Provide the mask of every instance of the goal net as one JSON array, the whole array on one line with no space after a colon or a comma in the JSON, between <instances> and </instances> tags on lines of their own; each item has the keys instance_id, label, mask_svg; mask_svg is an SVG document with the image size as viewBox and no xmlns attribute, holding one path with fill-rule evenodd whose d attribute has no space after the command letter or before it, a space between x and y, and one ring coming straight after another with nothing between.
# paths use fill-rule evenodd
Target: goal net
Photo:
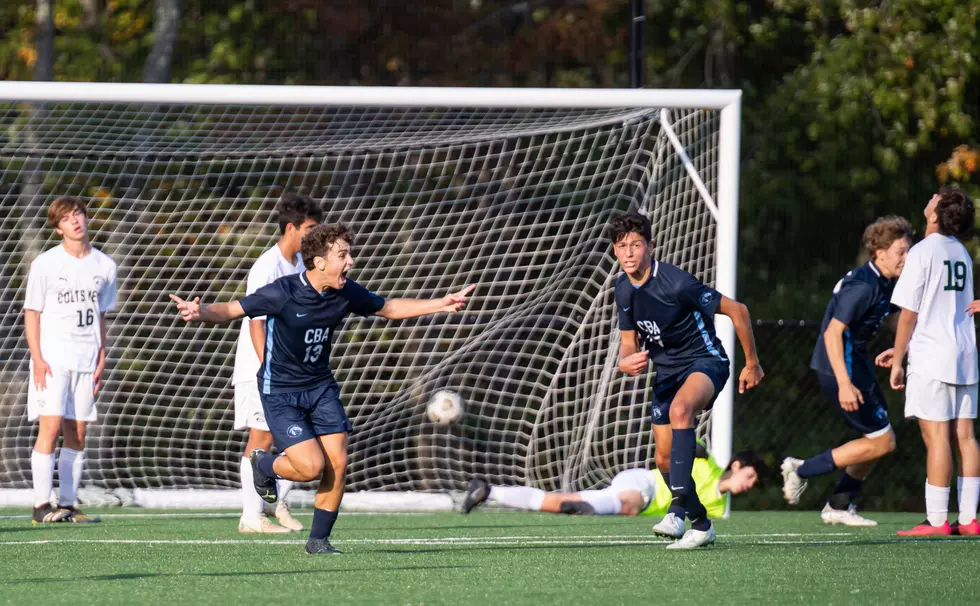
<instances>
[{"instance_id":1,"label":"goal net","mask_svg":"<svg viewBox=\"0 0 980 606\"><path fill-rule=\"evenodd\" d=\"M24 84L5 85L0 102L0 362L0 488L28 488L35 426L25 420L29 357L23 333L22 305L30 261L58 240L44 224L47 205L58 195L77 195L89 204L91 242L119 264L119 305L108 316L108 358L97 422L89 429L84 485L110 489L235 489L245 434L234 431L231 377L239 325L183 325L166 295L201 296L204 303L243 297L247 272L256 258L279 239L274 209L283 192L305 193L322 202L327 222L347 221L357 232L353 278L384 296L429 298L477 283L465 312L397 322L352 316L338 333L331 358L352 423L348 491L459 491L473 475L501 484L528 484L551 490L594 489L624 467L653 466L649 377L633 379L620 374L613 286L619 272L604 230L613 213L637 209L654 222L655 257L678 265L733 295L738 129L738 92L588 91L430 90ZM424 411L431 394L443 388L458 392L466 406L463 419L446 427L431 424ZM730 451L730 395L715 406L715 450L724 462ZM718 328L732 353L731 329ZM705 418L698 429L710 440L710 422Z\"/></svg>"}]
</instances>

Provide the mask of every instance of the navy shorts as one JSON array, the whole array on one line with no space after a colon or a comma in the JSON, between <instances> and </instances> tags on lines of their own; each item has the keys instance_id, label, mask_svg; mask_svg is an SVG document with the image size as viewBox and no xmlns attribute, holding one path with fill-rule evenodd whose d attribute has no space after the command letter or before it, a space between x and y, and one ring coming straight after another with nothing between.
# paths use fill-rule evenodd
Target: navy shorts
<instances>
[{"instance_id":1,"label":"navy shorts","mask_svg":"<svg viewBox=\"0 0 980 606\"><path fill-rule=\"evenodd\" d=\"M865 435L875 434L889 428L890 424L885 396L877 382L873 380L870 388L860 389L864 402L860 403L857 411L849 412L841 408L839 398L839 388L835 376L817 372L820 385L822 389L834 406L844 417L847 423L860 434Z\"/></svg>"},{"instance_id":2,"label":"navy shorts","mask_svg":"<svg viewBox=\"0 0 980 606\"><path fill-rule=\"evenodd\" d=\"M281 452L298 443L323 435L352 431L353 427L346 414L339 396L339 385L332 381L323 385L304 391L273 394L260 394L265 417L277 447Z\"/></svg>"},{"instance_id":3,"label":"navy shorts","mask_svg":"<svg viewBox=\"0 0 980 606\"><path fill-rule=\"evenodd\" d=\"M651 418L654 425L670 425L669 412L670 406L678 391L690 375L696 373L705 374L712 381L715 391L705 410L710 409L728 381L730 374L730 363L715 359L703 359L696 361L682 371L657 382L653 389L653 401L651 407Z\"/></svg>"}]
</instances>

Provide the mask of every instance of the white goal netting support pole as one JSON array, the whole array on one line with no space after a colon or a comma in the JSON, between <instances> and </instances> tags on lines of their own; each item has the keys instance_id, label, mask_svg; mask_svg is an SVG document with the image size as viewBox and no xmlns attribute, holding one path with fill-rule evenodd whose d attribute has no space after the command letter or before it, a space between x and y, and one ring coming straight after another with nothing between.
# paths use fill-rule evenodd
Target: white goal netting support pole
<instances>
[{"instance_id":1,"label":"white goal netting support pole","mask_svg":"<svg viewBox=\"0 0 980 606\"><path fill-rule=\"evenodd\" d=\"M120 305L109 317L109 363L83 485L122 493L118 500L143 504L233 506L243 435L232 430L230 377L237 327L185 327L176 321L166 293L202 294L211 302L241 296L250 263L278 239L273 210L282 192L307 193L324 204L327 220L352 222L359 233L355 279L386 295L428 297L472 281L482 285L466 314L394 323L351 318L334 347L335 367L355 429L348 488L357 491L415 492L409 507L425 507L417 492L459 490L473 474L498 483L526 483L553 490L596 488L624 467L652 465L648 383L623 377L614 366L619 341L611 289L618 271L604 229L612 213L636 209L652 218L657 257L687 269L728 297L736 295L740 91L231 86L5 82L0 89L0 366L0 503L15 491L29 492L29 452L35 429L25 420L27 356L22 329L23 288L31 259L57 241L43 225L44 210L57 195L77 195L89 203L93 242L120 264ZM733 378L700 428L720 464L728 464L732 449ZM456 389L467 406L462 422L439 428L424 418L426 400L438 389ZM719 317L718 333L734 363L736 346L732 325ZM393 500L385 496L365 506L384 509ZM182 492L197 492L191 499L170 498Z\"/></svg>"}]
</instances>

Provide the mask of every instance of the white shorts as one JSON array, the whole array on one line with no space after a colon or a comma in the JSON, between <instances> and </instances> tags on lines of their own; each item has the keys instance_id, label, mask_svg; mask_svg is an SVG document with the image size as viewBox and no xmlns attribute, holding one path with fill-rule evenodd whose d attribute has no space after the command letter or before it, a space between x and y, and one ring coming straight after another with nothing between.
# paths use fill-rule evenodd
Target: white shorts
<instances>
[{"instance_id":1,"label":"white shorts","mask_svg":"<svg viewBox=\"0 0 980 606\"><path fill-rule=\"evenodd\" d=\"M611 491L617 493L624 491L631 490L640 492L643 498L643 505L642 509L646 509L655 496L656 490L656 485L649 470L638 468L624 470L616 474L613 478L609 486L605 490Z\"/></svg>"},{"instance_id":2,"label":"white shorts","mask_svg":"<svg viewBox=\"0 0 980 606\"><path fill-rule=\"evenodd\" d=\"M57 416L65 419L92 422L97 421L97 413L93 391L93 373L60 370L52 368L53 375L46 376L46 387L41 391L34 386L33 371L33 364L31 364L28 392L28 421L35 421L40 416Z\"/></svg>"},{"instance_id":3,"label":"white shorts","mask_svg":"<svg viewBox=\"0 0 980 606\"><path fill-rule=\"evenodd\" d=\"M234 429L241 430L252 428L268 432L269 428L265 417L256 380L237 384L234 386L235 394L235 412Z\"/></svg>"},{"instance_id":4,"label":"white shorts","mask_svg":"<svg viewBox=\"0 0 980 606\"><path fill-rule=\"evenodd\" d=\"M908 376L906 386L905 417L931 421L949 421L953 419L964 418L975 419L977 415L978 386L976 383L969 385L954 385L927 378L920 374L913 373Z\"/></svg>"}]
</instances>

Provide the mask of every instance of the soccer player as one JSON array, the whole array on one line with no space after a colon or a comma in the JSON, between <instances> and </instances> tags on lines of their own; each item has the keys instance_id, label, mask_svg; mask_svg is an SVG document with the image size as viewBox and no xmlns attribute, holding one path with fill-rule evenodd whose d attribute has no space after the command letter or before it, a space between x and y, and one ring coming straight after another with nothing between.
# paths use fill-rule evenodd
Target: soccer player
<instances>
[{"instance_id":1,"label":"soccer player","mask_svg":"<svg viewBox=\"0 0 980 606\"><path fill-rule=\"evenodd\" d=\"M854 526L876 526L877 522L862 517L857 512L854 500L876 461L895 450L895 435L888 418L887 403L874 375L874 369L866 347L892 308L890 301L897 278L902 272L914 233L911 224L904 218L888 216L879 219L865 229L862 241L871 258L868 262L848 272L836 285L827 307L810 365L816 371L821 388L846 422L862 436L805 460L787 457L781 465L784 498L791 504L797 504L806 487L808 478L844 469L842 476L821 513L824 523ZM875 360L880 365L886 364L892 352L888 349Z\"/></svg>"},{"instance_id":2,"label":"soccer player","mask_svg":"<svg viewBox=\"0 0 980 606\"><path fill-rule=\"evenodd\" d=\"M341 553L328 543L343 495L347 460L348 432L353 431L339 396L340 389L330 369L330 349L336 330L349 313L397 320L462 309L475 285L434 300L386 299L371 292L347 277L353 263L354 234L346 225L340 224L314 226L302 240L301 251L306 272L284 277L237 301L201 306L197 298L190 302L171 295L183 320L222 323L246 316L266 318L266 344L257 377L266 421L282 456L273 456L260 448L250 452L255 488L267 503L277 500L276 478L308 482L319 478L314 515L306 551L315 554Z\"/></svg>"},{"instance_id":3,"label":"soccer player","mask_svg":"<svg viewBox=\"0 0 980 606\"><path fill-rule=\"evenodd\" d=\"M489 486L483 479L474 478L470 483L460 511L465 514L486 501L509 508L556 513L586 515L662 516L666 514L673 497L661 473L656 469L635 468L622 471L614 476L609 486L603 489L565 493L547 492L535 488L519 486ZM710 518L723 517L726 507L726 494L741 494L753 488L758 481L767 474L767 465L752 451L737 452L727 469L721 469L707 451L701 451L695 459L692 474L699 497Z\"/></svg>"},{"instance_id":4,"label":"soccer player","mask_svg":"<svg viewBox=\"0 0 980 606\"><path fill-rule=\"evenodd\" d=\"M975 217L974 203L966 193L956 189L944 189L931 198L924 210L927 225L925 238L911 249L903 272L894 290L892 303L902 308L898 323L891 365L890 383L893 388L906 390L905 417L917 419L927 451L927 478L925 486L926 521L910 529L897 532L900 536L980 535L980 525L977 521L977 504L980 497L980 451L974 432L977 404L978 363L974 320L968 311L973 308L973 262L962 241L971 236ZM951 474L953 470L952 439L960 453L959 509L958 528L954 530L947 521ZM903 362L907 352L909 357L907 386Z\"/></svg>"},{"instance_id":5,"label":"soccer player","mask_svg":"<svg viewBox=\"0 0 980 606\"><path fill-rule=\"evenodd\" d=\"M653 528L657 534L680 539L672 549L693 549L715 542L715 532L697 493L691 476L696 448L694 421L699 412L711 406L727 382L731 364L715 332L713 316L719 312L731 319L747 360L739 379L740 393L757 385L764 376L756 351L750 316L746 306L720 294L680 268L652 259L653 246L650 221L638 214L620 214L611 219L609 229L614 253L624 271L616 283L615 292L621 338L618 369L634 377L647 370L649 358L655 362L657 371L651 410L655 443L655 462L670 487L673 496L668 515ZM691 520L692 528L685 532L684 516Z\"/></svg>"},{"instance_id":6,"label":"soccer player","mask_svg":"<svg viewBox=\"0 0 980 606\"><path fill-rule=\"evenodd\" d=\"M248 454L256 449L269 450L274 442L263 412L257 381L257 376L266 341L265 318L257 317L250 319L243 319L236 353L233 383L235 394L235 429L248 431L248 438L240 465L243 509L237 530L243 533L280 533L302 530L303 525L290 514L286 499L293 482L283 479L278 481L277 491L279 496L274 512L280 524L274 524L264 513L264 502L255 491L252 469ZM257 259L248 273L246 295L251 295L260 288L282 277L303 272L304 266L300 251L302 239L307 232L322 221L322 211L311 197L289 193L282 196L278 206L279 241Z\"/></svg>"},{"instance_id":7,"label":"soccer player","mask_svg":"<svg viewBox=\"0 0 980 606\"><path fill-rule=\"evenodd\" d=\"M64 522L93 523L101 520L84 514L74 505L83 470L86 425L98 419L95 401L105 367L105 313L115 307L117 266L109 257L93 247L89 241L87 209L80 199L65 196L55 199L48 208L47 223L62 239L61 243L37 256L30 266L24 306L25 333L31 357L28 396L28 417L31 422L39 418L38 432L31 458L31 463L35 501L32 518L34 524ZM64 436L58 461L59 485L57 508L50 501L55 461L55 446L60 431Z\"/></svg>"}]
</instances>

